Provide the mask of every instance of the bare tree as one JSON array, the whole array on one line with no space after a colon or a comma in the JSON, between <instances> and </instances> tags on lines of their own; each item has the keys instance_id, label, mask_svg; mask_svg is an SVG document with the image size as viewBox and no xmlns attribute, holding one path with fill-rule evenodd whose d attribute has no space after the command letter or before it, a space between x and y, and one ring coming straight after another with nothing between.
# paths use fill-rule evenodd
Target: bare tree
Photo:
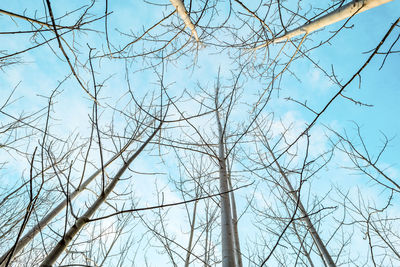
<instances>
[{"instance_id":1,"label":"bare tree","mask_svg":"<svg viewBox=\"0 0 400 267\"><path fill-rule=\"evenodd\" d=\"M47 0L41 4L29 3L20 10L11 2L0 9L2 48L0 52L1 85L0 110L0 266L26 265L149 266L153 265L230 267L278 265L284 266L399 265L398 203L400 187L392 157L385 158L391 139L383 135L383 145L375 151L357 125L356 138L352 138L344 123L349 117L332 118L333 113L349 106L340 106L342 101L364 108L373 107L355 96L352 89L358 80L360 87L372 80L368 72L388 66L396 71L392 59L398 55L400 18L379 18L380 31L369 32L372 42L360 49L368 50L356 67L346 61L346 73L340 73L341 65L333 65L316 52L330 53L330 47L364 17L399 4L389 0L336 0L329 3L300 1L218 1L214 0L143 2L133 4L91 0L80 3L63 3ZM304 89L311 79L307 68L314 68L330 85L317 81L319 87L329 87L329 92L324 93ZM349 177L355 174L363 178L354 182ZM349 178L337 185L341 177Z\"/></svg>"}]
</instances>

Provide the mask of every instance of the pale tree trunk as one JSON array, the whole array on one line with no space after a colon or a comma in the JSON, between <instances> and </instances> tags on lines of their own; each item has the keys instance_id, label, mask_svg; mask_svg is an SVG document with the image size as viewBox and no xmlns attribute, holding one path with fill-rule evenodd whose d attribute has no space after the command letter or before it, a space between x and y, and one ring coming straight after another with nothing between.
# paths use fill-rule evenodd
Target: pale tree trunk
<instances>
[{"instance_id":1,"label":"pale tree trunk","mask_svg":"<svg viewBox=\"0 0 400 267\"><path fill-rule=\"evenodd\" d=\"M75 223L68 231L54 248L50 252L44 260L41 265L42 267L52 266L61 254L76 235L83 227L89 220L94 213L106 199L113 190L118 182L119 182L121 177L128 168L133 161L143 150L161 128L162 122L148 138L140 147L126 162L117 173L110 183L104 191L88 209Z\"/></svg>"},{"instance_id":2,"label":"pale tree trunk","mask_svg":"<svg viewBox=\"0 0 400 267\"><path fill-rule=\"evenodd\" d=\"M357 14L381 5L393 0L355 0L321 17L309 23L303 25L286 33L282 36L271 40L265 44L257 47L257 49L268 45L271 43L277 43L285 41L302 34L308 34L322 28L332 24L350 17Z\"/></svg>"},{"instance_id":3,"label":"pale tree trunk","mask_svg":"<svg viewBox=\"0 0 400 267\"><path fill-rule=\"evenodd\" d=\"M232 219L234 239L235 250L237 267L242 267L243 265L242 261L240 245L238 229L238 219L237 214L236 203L235 199L232 184L231 177L229 174L229 189L231 190L230 195L231 195L232 215Z\"/></svg>"},{"instance_id":4,"label":"pale tree trunk","mask_svg":"<svg viewBox=\"0 0 400 267\"><path fill-rule=\"evenodd\" d=\"M177 11L177 12L183 21L186 27L187 27L191 30L192 34L195 38L198 43L199 41L199 40L197 32L193 23L192 23L187 11L182 1L180 0L170 0L171 4L174 6Z\"/></svg>"},{"instance_id":5,"label":"pale tree trunk","mask_svg":"<svg viewBox=\"0 0 400 267\"><path fill-rule=\"evenodd\" d=\"M221 194L221 232L222 254L222 267L236 267L235 260L234 239L232 222L232 218L230 197L230 193ZM216 116L218 128L218 159L219 169L220 191L221 193L229 191L228 177L225 157L224 142L224 134L219 115L218 108L218 87L216 90Z\"/></svg>"},{"instance_id":6,"label":"pale tree trunk","mask_svg":"<svg viewBox=\"0 0 400 267\"><path fill-rule=\"evenodd\" d=\"M205 217L206 215L205 223L206 221L205 232L205 236L204 253L204 267L206 267L209 259L209 254L208 250L209 244L209 234L210 230L209 223L209 215L208 210L209 212L209 207L207 204L206 209Z\"/></svg>"},{"instance_id":7,"label":"pale tree trunk","mask_svg":"<svg viewBox=\"0 0 400 267\"><path fill-rule=\"evenodd\" d=\"M197 209L197 205L198 201L195 201L193 211L191 223L191 226L189 240L185 262L185 267L189 267L190 260L190 256L192 253L192 245L194 233L195 227L196 215Z\"/></svg>"},{"instance_id":8,"label":"pale tree trunk","mask_svg":"<svg viewBox=\"0 0 400 267\"><path fill-rule=\"evenodd\" d=\"M19 240L15 248L14 247L13 255L15 255L25 247L28 243L32 241L35 236L45 227L46 227L48 223L52 221L52 219L58 215L67 205L68 201L71 201L87 188L87 187L102 171L101 167L89 177L74 191L70 194L52 210L44 217L27 233ZM103 169L107 167L114 161L132 144L134 139L132 138L122 149L107 162L104 164ZM13 249L9 249L5 254L1 256L0 261L0 267L5 266L6 260L12 250Z\"/></svg>"},{"instance_id":9,"label":"pale tree trunk","mask_svg":"<svg viewBox=\"0 0 400 267\"><path fill-rule=\"evenodd\" d=\"M292 185L286 174L278 162L271 148L267 143L267 147L271 155L273 160L278 168L279 172L283 178L287 186L292 199L298 206L303 218L301 219L305 222L307 230L312 237L320 253L320 255L326 266L333 267L337 267L326 247L320 237L309 217L307 212Z\"/></svg>"},{"instance_id":10,"label":"pale tree trunk","mask_svg":"<svg viewBox=\"0 0 400 267\"><path fill-rule=\"evenodd\" d=\"M314 267L314 265L310 255L307 249L304 245L304 240L301 238L299 233L297 229L296 222L293 222L293 227L295 234L297 237L299 241L301 248L303 251L303 253L306 257L309 262L309 266L312 267Z\"/></svg>"}]
</instances>

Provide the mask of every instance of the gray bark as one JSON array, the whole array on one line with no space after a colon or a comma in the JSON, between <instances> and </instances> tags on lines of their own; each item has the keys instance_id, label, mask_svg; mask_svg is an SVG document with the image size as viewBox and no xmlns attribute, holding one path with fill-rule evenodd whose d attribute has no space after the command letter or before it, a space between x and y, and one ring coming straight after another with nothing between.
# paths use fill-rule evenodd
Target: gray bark
<instances>
[{"instance_id":1,"label":"gray bark","mask_svg":"<svg viewBox=\"0 0 400 267\"><path fill-rule=\"evenodd\" d=\"M230 194L226 193L227 194L221 194L221 232L222 254L222 267L236 267L235 259L234 240L231 209ZM224 146L224 134L219 115L218 108L218 89L217 87L216 96L216 116L218 128L218 156L219 172L220 188L220 192L228 192L229 190L228 178Z\"/></svg>"},{"instance_id":2,"label":"gray bark","mask_svg":"<svg viewBox=\"0 0 400 267\"><path fill-rule=\"evenodd\" d=\"M189 240L185 262L185 267L189 267L190 260L190 256L192 253L192 245L194 234L196 218L197 206L198 201L197 200L194 204L193 212L192 217L190 232Z\"/></svg>"},{"instance_id":3,"label":"gray bark","mask_svg":"<svg viewBox=\"0 0 400 267\"><path fill-rule=\"evenodd\" d=\"M113 190L123 174L127 170L129 166L138 155L142 152L145 147L152 139L161 128L162 122L148 138L140 147L126 162L117 173L114 178L104 191L99 197L90 207L75 223L58 243L51 251L44 260L41 265L43 267L52 266L61 254L76 235L83 227L89 220L94 213L106 199Z\"/></svg>"},{"instance_id":4,"label":"gray bark","mask_svg":"<svg viewBox=\"0 0 400 267\"><path fill-rule=\"evenodd\" d=\"M28 243L32 241L35 236L44 228L46 227L48 223L52 221L52 219L58 215L67 205L67 198L66 198L61 202L52 210L44 217L28 232L19 240L14 250L13 255L15 255L23 249ZM71 201L87 188L87 187L102 171L101 167L89 177L75 190L69 194L68 199ZM122 154L133 142L133 137L121 150L108 161L104 165L103 167L106 168ZM6 253L1 256L0 261L0 267L5 266L6 260L10 253L12 249L9 249Z\"/></svg>"},{"instance_id":5,"label":"gray bark","mask_svg":"<svg viewBox=\"0 0 400 267\"><path fill-rule=\"evenodd\" d=\"M268 145L269 152L271 153L273 161L274 161L278 168L278 169L286 184L293 201L297 204L303 218L302 219L305 223L308 231L312 237L321 255L321 257L325 264L330 267L337 267L333 260L325 245L321 239L311 220L308 215L308 213L304 207L300 199L297 194L297 192L293 187L285 172L281 167L272 151Z\"/></svg>"},{"instance_id":6,"label":"gray bark","mask_svg":"<svg viewBox=\"0 0 400 267\"><path fill-rule=\"evenodd\" d=\"M236 203L233 191L230 192L231 197L232 213L232 222L234 238L235 252L236 259L237 265L238 267L242 267L243 266L241 253L239 237L238 226L238 219L237 214ZM229 174L229 184L230 190L233 190L232 184Z\"/></svg>"}]
</instances>

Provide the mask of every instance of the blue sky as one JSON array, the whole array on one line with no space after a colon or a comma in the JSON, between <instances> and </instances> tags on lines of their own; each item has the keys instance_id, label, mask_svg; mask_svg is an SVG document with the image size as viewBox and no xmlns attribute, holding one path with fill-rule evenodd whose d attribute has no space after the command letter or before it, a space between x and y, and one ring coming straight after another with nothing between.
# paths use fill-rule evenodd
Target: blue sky
<instances>
[{"instance_id":1,"label":"blue sky","mask_svg":"<svg viewBox=\"0 0 400 267\"><path fill-rule=\"evenodd\" d=\"M356 135L353 120L360 125L366 141L374 155L378 154L382 138L381 132L393 139L382 158L381 166L388 167L387 172L397 179L400 172L398 153L400 149L400 104L399 54L391 54L380 71L383 56L378 54L361 74L361 89L357 78L346 89L344 95L374 106L370 107L359 106L341 97L337 98L322 116L311 132L314 154L328 147L326 124L342 134L345 129L352 138ZM345 83L363 64L400 13L400 1L396 0L355 16L348 24L351 28L340 31L328 44L310 51L308 55L330 73L332 65L339 81ZM6 110L13 114L35 111L47 105L45 97L71 72L63 59L55 41L49 44L20 55L24 63L5 67L0 74L0 95L7 95L18 85L13 99L20 99ZM281 130L279 119L286 125L293 123L294 127L288 138L294 139L315 116L294 102L284 100L289 97L302 101L319 111L339 89L304 57L291 62L289 69L295 76L285 71L279 85L279 94L275 91L270 102L261 115L268 117L269 111L275 114L274 128L278 135ZM124 109L127 103L125 73L127 67L134 94L139 98L149 92L159 92L159 80L155 72L161 73L162 65L142 70L150 63L139 58L131 61L105 58L93 60L97 82L106 81L101 93L100 107L102 126L105 130L110 125L113 115L116 131L122 131L125 125L124 116L112 113L114 107ZM220 70L223 87L232 84L231 77L237 73L237 69L232 70L236 60L229 58L229 49L221 51L210 44L196 51L192 49L179 58L164 63L164 83L170 95L178 97L186 90L197 96L201 96L198 84L212 93ZM78 135L83 144L90 133L91 100L78 85L75 79L71 78L61 85L52 113L51 133L65 138L71 135ZM162 188L165 195L165 202L178 201L182 198L168 178L175 179L179 176L178 162L170 150L170 156L160 159L155 152L137 159L133 168L140 172L152 172L163 173L156 175L145 175L135 174L136 179L131 183L124 182L119 191L131 186L134 195L138 197L138 206L157 205L155 182ZM173 10L168 1L164 0L163 6L134 1L110 1L109 34L110 42L117 47L130 41L131 37L119 33L140 32ZM341 169L350 163L342 154L337 153L334 164L312 183L314 195L322 197L334 184L356 192L358 186L362 192L378 202L388 195L376 186L366 182L365 176L353 176L354 172ZM245 73L240 81L242 87L238 105L233 109L231 132L240 131L236 126L249 121L249 114L262 91L270 81L267 77L251 79L249 73ZM87 44L99 54L107 50L104 35L104 19L92 24L98 32L84 32L64 37L69 41L75 40L78 58L82 64L87 61L89 50ZM42 1L14 1L0 4L1 9L28 16L42 18L45 10ZM29 167L28 160L16 153L3 172L9 174L0 178L11 186ZM0 35L0 50L17 51L32 45L31 34L22 35ZM169 219L182 218L180 224L170 223L169 230L186 244L187 236L187 226L184 208L179 207L171 209ZM328 37L344 23L338 22L315 33L303 44L303 48L311 48ZM0 20L3 30L31 29L27 22L1 15ZM213 137L214 113L193 121L203 134ZM81 6L82 1L53 1L53 11L57 16ZM198 104L189 100L178 104L188 115L197 113ZM238 191L239 211L245 210L245 201L253 190ZM258 231L254 228L241 231L243 243L250 242ZM149 252L153 266L167 261L157 250ZM19 145L30 152L41 137L38 135ZM91 12L100 17L104 13L104 2L97 2ZM91 86L91 74L80 67L79 76ZM398 26L382 48L384 52L399 34ZM262 57L266 50L259 50L252 61L265 67ZM79 12L62 20L63 24L70 25L76 18ZM221 17L226 16L227 1L219 4ZM181 123L192 137L198 141L198 137L186 124ZM271 55L278 53L281 44L270 46ZM252 216L242 218L243 226L254 222ZM132 50L139 51L149 43L137 43ZM81 208L88 197L84 196L75 202ZM181 136L181 132L167 131L171 137ZM0 150L0 162L10 155ZM288 45L285 53L294 53L293 46ZM172 108L171 117L178 118L178 114ZM258 179L249 175L244 178L254 181ZM175 15L172 22L179 23L180 19ZM217 38L229 41L228 37L224 35ZM92 160L99 161L94 151ZM188 35L178 40L186 42ZM241 169L240 164L236 163L234 168ZM112 148L112 143L106 143L107 148ZM116 166L110 169L110 173L115 172ZM332 193L332 198L339 197L336 193ZM265 195L262 190L256 196ZM259 205L265 204L259 197ZM76 174L81 166L77 163ZM215 16L213 23L221 18ZM333 229L327 227L325 234ZM39 35L36 40L44 40ZM42 120L38 126L45 125ZM52 35L46 32L46 38ZM138 260L139 267L143 259ZM392 213L399 209L394 207ZM260 186L264 190L269 188Z\"/></svg>"}]
</instances>

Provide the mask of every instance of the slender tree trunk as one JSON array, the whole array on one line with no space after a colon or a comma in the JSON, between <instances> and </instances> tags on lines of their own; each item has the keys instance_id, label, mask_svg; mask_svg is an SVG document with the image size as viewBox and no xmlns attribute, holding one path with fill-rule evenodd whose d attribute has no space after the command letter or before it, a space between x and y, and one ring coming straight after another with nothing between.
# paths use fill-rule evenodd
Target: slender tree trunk
<instances>
[{"instance_id":1,"label":"slender tree trunk","mask_svg":"<svg viewBox=\"0 0 400 267\"><path fill-rule=\"evenodd\" d=\"M243 265L242 261L240 245L238 229L238 222L236 204L231 179L229 174L229 187L231 191L230 194L231 198L232 212L232 225L233 227L234 241L236 258L236 262L238 267L242 267Z\"/></svg>"},{"instance_id":2,"label":"slender tree trunk","mask_svg":"<svg viewBox=\"0 0 400 267\"><path fill-rule=\"evenodd\" d=\"M198 201L195 201L193 210L191 226L189 240L188 248L187 249L187 253L185 261L185 267L189 267L190 260L190 256L192 252L192 245L194 233L195 223L196 217L197 205Z\"/></svg>"},{"instance_id":3,"label":"slender tree trunk","mask_svg":"<svg viewBox=\"0 0 400 267\"><path fill-rule=\"evenodd\" d=\"M208 248L209 240L209 233L210 229L209 225L209 208L207 204L206 208L206 212L205 216L206 216L205 220L206 224L205 229L205 237L204 254L204 267L206 267L209 259L209 253Z\"/></svg>"},{"instance_id":4,"label":"slender tree trunk","mask_svg":"<svg viewBox=\"0 0 400 267\"><path fill-rule=\"evenodd\" d=\"M235 260L234 239L232 221L231 207L230 198L230 194L221 194L221 232L222 254L222 267L236 267ZM218 127L218 132L219 134L218 139L219 157L218 155L220 186L220 192L229 192L228 177L225 157L224 142L224 136L218 110L216 110L216 115ZM218 94L217 92L216 98L218 98Z\"/></svg>"},{"instance_id":5,"label":"slender tree trunk","mask_svg":"<svg viewBox=\"0 0 400 267\"><path fill-rule=\"evenodd\" d=\"M381 5L393 0L355 0L313 21L303 25L299 27L284 34L283 36L273 39L265 44L257 47L257 49L264 47L272 43L277 43L285 41L302 34L308 34L322 28L357 14Z\"/></svg>"},{"instance_id":6,"label":"slender tree trunk","mask_svg":"<svg viewBox=\"0 0 400 267\"><path fill-rule=\"evenodd\" d=\"M162 125L162 121L159 126L155 130L148 138L140 147L126 162L117 173L114 178L104 191L85 213L85 214L78 218L78 219L75 223L68 231L55 247L50 252L44 260L41 265L41 266L45 267L52 266L61 254L76 235L83 227L89 220L94 213L106 199L113 190L119 181L121 177L128 168L135 158L139 155L160 129Z\"/></svg>"},{"instance_id":7,"label":"slender tree trunk","mask_svg":"<svg viewBox=\"0 0 400 267\"><path fill-rule=\"evenodd\" d=\"M314 267L314 265L310 255L307 249L304 245L304 237L303 239L301 238L299 233L297 229L296 222L293 222L293 226L295 234L296 235L298 239L302 250L303 250L303 254L305 255L309 262L309 266L312 267Z\"/></svg>"},{"instance_id":8,"label":"slender tree trunk","mask_svg":"<svg viewBox=\"0 0 400 267\"><path fill-rule=\"evenodd\" d=\"M312 237L321 255L322 260L324 261L327 266L332 267L337 267L326 247L320 237L309 217L307 212L292 185L287 176L281 167L271 149L267 143L268 148L273 160L277 166L279 171L283 178L287 186L293 201L297 204L300 211L304 219L302 219L305 223L308 231Z\"/></svg>"},{"instance_id":9,"label":"slender tree trunk","mask_svg":"<svg viewBox=\"0 0 400 267\"><path fill-rule=\"evenodd\" d=\"M48 223L52 221L52 219L58 215L67 205L68 201L67 200L71 201L87 188L87 187L102 171L102 169L99 169L89 177L74 191L66 198L61 202L51 211L44 217L27 233L20 239L15 248L13 255L15 255L25 247L28 243L32 241L35 236L45 227L46 227ZM117 159L133 142L133 137L122 149L107 162L104 164L104 168L108 167L111 163ZM11 249L1 256L0 261L0 267L5 266L6 259L11 251Z\"/></svg>"}]
</instances>

